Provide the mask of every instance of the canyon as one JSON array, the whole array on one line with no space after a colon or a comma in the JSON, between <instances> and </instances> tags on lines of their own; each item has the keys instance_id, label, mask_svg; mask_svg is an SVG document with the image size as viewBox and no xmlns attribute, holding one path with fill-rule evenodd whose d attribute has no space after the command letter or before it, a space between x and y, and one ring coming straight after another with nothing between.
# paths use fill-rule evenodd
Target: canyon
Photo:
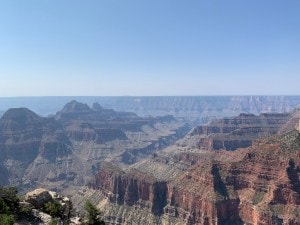
<instances>
[{"instance_id":1,"label":"canyon","mask_svg":"<svg viewBox=\"0 0 300 225\"><path fill-rule=\"evenodd\" d=\"M22 192L41 186L51 189L60 190L72 189L89 183L93 174L104 161L113 162L121 166L126 166L146 157L150 154L169 145L186 134L189 128L186 122L178 120L171 116L147 117L140 117L133 113L117 112L111 109L104 109L98 104L94 104L92 108L85 104L75 101L71 101L62 108L54 117L42 117L26 108L16 108L10 109L4 113L0 120L0 168L1 172L0 184L17 186Z\"/></svg>"},{"instance_id":2,"label":"canyon","mask_svg":"<svg viewBox=\"0 0 300 225\"><path fill-rule=\"evenodd\" d=\"M288 116L285 114L255 115L239 115L238 117L225 119L228 128L235 124L238 131L244 126L250 131L251 143L248 147L241 147L235 150L224 147L220 149L209 148L181 144L196 132L202 135L204 128L214 127L218 132L224 128L224 120L216 120L205 126L197 127L190 132L186 137L160 152L125 169L120 168L110 163L103 164L99 171L95 174L94 182L90 186L81 190L73 199L80 206L80 198L91 198L103 211L106 224L225 224L300 224L300 218L300 194L299 190L300 162L300 135L295 129L300 114L296 112ZM252 135L252 126L256 127L262 123L264 128L260 136ZM235 123L242 118L244 123ZM231 134L234 131L221 133ZM197 140L202 143L201 138Z\"/></svg>"},{"instance_id":3,"label":"canyon","mask_svg":"<svg viewBox=\"0 0 300 225\"><path fill-rule=\"evenodd\" d=\"M131 111L118 111L106 108L96 102L90 105L73 100L66 104L56 113L46 117L41 116L26 108L13 108L4 112L0 120L0 185L14 185L23 193L36 188L45 188L71 197L75 214L81 215L84 206L84 202L88 199L102 211L105 223L113 225L122 224L149 224L180 225L195 224L199 225L236 224L256 225L261 224L300 224L300 153L300 137L296 129L300 116L298 110L285 111L295 103L287 102L287 98L281 98L285 103L270 104L276 108L261 105L254 107L262 98L253 98L251 102L257 102L250 107L247 102L239 105L246 105L237 110L228 112L229 117L219 118L226 108L215 113L207 108L192 119L179 114L148 116L141 116ZM225 97L219 104L229 104ZM198 126L190 126L196 122Z\"/></svg>"}]
</instances>

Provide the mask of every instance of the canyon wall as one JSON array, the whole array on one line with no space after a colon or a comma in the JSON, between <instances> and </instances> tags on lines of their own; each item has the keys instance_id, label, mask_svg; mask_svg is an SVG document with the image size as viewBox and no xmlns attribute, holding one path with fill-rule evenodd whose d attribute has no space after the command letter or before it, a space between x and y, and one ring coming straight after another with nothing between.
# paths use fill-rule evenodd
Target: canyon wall
<instances>
[{"instance_id":1,"label":"canyon wall","mask_svg":"<svg viewBox=\"0 0 300 225\"><path fill-rule=\"evenodd\" d=\"M255 142L251 147L232 152L223 151L202 153L183 153L173 159L173 163L184 163L191 166L177 173L175 177L168 179L160 179L151 172L147 173L138 169L123 171L111 165L104 166L96 175L93 187L103 193L111 208L114 204L115 207L126 206L132 209L141 208L159 217L159 223L168 224L186 224L262 224L300 224L299 214L300 210L300 152L300 138L295 130L284 135L265 138ZM120 213L118 219L124 224L130 224L130 220L123 218ZM160 160L155 155L157 164L169 164L164 159ZM115 217L113 220L108 220L108 224L118 224Z\"/></svg>"},{"instance_id":2,"label":"canyon wall","mask_svg":"<svg viewBox=\"0 0 300 225\"><path fill-rule=\"evenodd\" d=\"M252 114L247 114L243 113L236 117L232 117L214 120L209 123L205 125L201 125L194 128L189 134L186 138L198 138L197 148L201 149L218 150L222 149L231 150L235 150L239 148L243 148L251 146L254 140L266 136L270 136L279 133L279 131L283 129L282 127L289 121L293 114L283 113L264 113L257 116Z\"/></svg>"},{"instance_id":3,"label":"canyon wall","mask_svg":"<svg viewBox=\"0 0 300 225\"><path fill-rule=\"evenodd\" d=\"M90 182L94 173L103 161L111 161L124 167L146 157L181 138L188 132L189 127L184 121L176 120L173 116L145 117L140 117L130 112L120 112L103 108L96 102L91 109L87 104L71 101L64 106L54 117L43 117L26 108L16 108L7 110L0 119L0 169L1 173L0 184L4 184L17 186L21 192L41 186L59 191L64 190L75 189Z\"/></svg>"}]
</instances>

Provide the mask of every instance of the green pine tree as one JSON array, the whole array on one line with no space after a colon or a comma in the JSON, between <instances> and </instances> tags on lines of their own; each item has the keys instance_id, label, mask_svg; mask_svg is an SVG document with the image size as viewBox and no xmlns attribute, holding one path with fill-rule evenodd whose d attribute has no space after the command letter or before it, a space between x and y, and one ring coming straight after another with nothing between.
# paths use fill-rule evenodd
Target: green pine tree
<instances>
[{"instance_id":1,"label":"green pine tree","mask_svg":"<svg viewBox=\"0 0 300 225\"><path fill-rule=\"evenodd\" d=\"M87 213L88 225L105 225L104 221L101 220L100 217L101 214L99 210L88 200L87 200L84 207Z\"/></svg>"}]
</instances>

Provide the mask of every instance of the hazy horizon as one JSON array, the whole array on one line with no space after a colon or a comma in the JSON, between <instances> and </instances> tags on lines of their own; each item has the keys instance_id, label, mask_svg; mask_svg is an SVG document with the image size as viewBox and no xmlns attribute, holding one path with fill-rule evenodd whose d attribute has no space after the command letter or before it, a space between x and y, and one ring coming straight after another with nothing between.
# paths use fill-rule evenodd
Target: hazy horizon
<instances>
[{"instance_id":1,"label":"hazy horizon","mask_svg":"<svg viewBox=\"0 0 300 225\"><path fill-rule=\"evenodd\" d=\"M218 106L226 110L226 104L233 106L240 105L248 105L244 102L255 105L255 107L265 105L267 112L274 111L276 107L283 107L280 111L289 111L299 106L300 99L300 95L288 96L281 95L263 96L257 96L251 95L253 96L50 96L44 97L40 96L28 97L0 97L0 114L11 108L16 108L25 107L41 115L45 115L54 114L61 109L68 103L74 100L81 103L85 103L92 107L93 103L98 102L103 108L112 109L120 111L134 111L142 115L150 115L155 111L159 111L163 114L167 114L171 112L181 111L183 112L191 110L200 110L210 105L215 105L222 104ZM244 112L251 112L251 107Z\"/></svg>"},{"instance_id":2,"label":"hazy horizon","mask_svg":"<svg viewBox=\"0 0 300 225\"><path fill-rule=\"evenodd\" d=\"M165 0L142 1L134 0L123 1L93 0L84 2L76 0L53 1L21 0L12 1L5 0L0 2L0 81L0 97L71 96L220 96L299 95L300 47L300 2L295 0L282 2L278 0L255 1L193 1Z\"/></svg>"}]
</instances>

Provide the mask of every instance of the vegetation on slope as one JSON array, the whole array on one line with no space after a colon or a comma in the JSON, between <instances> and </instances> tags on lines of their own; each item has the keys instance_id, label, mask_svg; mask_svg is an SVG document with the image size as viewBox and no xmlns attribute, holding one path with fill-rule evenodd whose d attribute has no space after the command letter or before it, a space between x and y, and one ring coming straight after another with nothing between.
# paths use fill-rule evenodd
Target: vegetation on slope
<instances>
[{"instance_id":1,"label":"vegetation on slope","mask_svg":"<svg viewBox=\"0 0 300 225\"><path fill-rule=\"evenodd\" d=\"M16 209L18 209L18 203L19 199L17 195L17 189L12 187L6 188L0 187L0 224L3 225L13 225L15 220L14 218L15 216Z\"/></svg>"}]
</instances>

